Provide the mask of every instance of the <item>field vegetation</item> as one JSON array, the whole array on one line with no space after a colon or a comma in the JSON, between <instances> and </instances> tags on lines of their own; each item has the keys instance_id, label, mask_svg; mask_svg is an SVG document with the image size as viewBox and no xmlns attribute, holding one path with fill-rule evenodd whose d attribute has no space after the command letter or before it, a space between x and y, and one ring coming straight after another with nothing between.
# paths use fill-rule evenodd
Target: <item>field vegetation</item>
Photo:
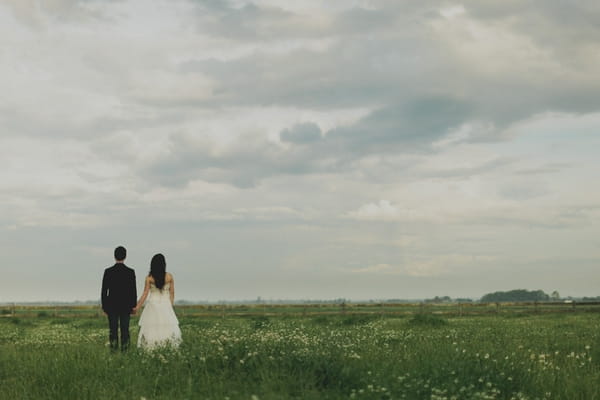
<instances>
[{"instance_id":1,"label":"field vegetation","mask_svg":"<svg viewBox=\"0 0 600 400\"><path fill-rule=\"evenodd\" d=\"M595 313L508 314L469 316L442 316L434 314L394 315L370 314L243 316L179 316L184 342L178 350L164 349L150 353L140 352L134 347L125 353L111 353L107 345L107 326L104 318L93 316L56 317L46 311L30 317L4 316L0 318L0 399L248 399L526 399L600 399L600 316ZM134 345L137 331L135 317L131 322Z\"/></svg>"}]
</instances>

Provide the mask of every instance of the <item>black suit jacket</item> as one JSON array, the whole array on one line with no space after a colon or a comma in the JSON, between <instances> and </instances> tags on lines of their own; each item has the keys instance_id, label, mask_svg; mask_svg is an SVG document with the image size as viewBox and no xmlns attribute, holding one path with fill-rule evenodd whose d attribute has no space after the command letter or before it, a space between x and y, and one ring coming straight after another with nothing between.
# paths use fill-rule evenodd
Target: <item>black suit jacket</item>
<instances>
[{"instance_id":1,"label":"black suit jacket","mask_svg":"<svg viewBox=\"0 0 600 400\"><path fill-rule=\"evenodd\" d=\"M113 266L105 269L102 284L101 294L102 308L107 313L121 313L130 312L135 306L137 302L137 295L135 271L122 263L118 263Z\"/></svg>"}]
</instances>

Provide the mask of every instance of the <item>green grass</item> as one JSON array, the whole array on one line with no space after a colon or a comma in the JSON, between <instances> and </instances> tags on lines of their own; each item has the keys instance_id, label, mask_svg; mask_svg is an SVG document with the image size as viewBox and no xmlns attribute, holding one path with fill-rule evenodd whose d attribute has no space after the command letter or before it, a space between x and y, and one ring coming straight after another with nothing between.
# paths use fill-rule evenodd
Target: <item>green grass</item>
<instances>
[{"instance_id":1,"label":"green grass","mask_svg":"<svg viewBox=\"0 0 600 400\"><path fill-rule=\"evenodd\" d=\"M600 316L589 313L531 315L514 318L507 316L475 316L450 318L427 314L411 318L374 315L290 316L212 318L180 317L184 342L178 351L165 350L149 354L132 349L127 354L111 353L107 346L107 324L104 318L59 318L48 316L17 319L13 317L0 318L0 399L250 399L254 396L259 399L511 399L600 399ZM136 319L132 323L133 338L137 337Z\"/></svg>"},{"instance_id":2,"label":"green grass","mask_svg":"<svg viewBox=\"0 0 600 400\"><path fill-rule=\"evenodd\" d=\"M426 314L420 313L415 315L410 319L409 323L414 326L435 327L444 326L448 325L448 321L440 316L432 314Z\"/></svg>"}]
</instances>

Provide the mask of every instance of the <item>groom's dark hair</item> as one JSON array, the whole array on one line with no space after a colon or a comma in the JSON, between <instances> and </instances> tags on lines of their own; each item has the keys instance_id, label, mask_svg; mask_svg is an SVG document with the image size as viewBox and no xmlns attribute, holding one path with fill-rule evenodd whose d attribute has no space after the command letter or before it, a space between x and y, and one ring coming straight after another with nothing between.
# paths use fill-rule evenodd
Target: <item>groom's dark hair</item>
<instances>
[{"instance_id":1,"label":"groom's dark hair","mask_svg":"<svg viewBox=\"0 0 600 400\"><path fill-rule=\"evenodd\" d=\"M126 249L122 246L118 246L114 251L114 256L117 261L120 261L125 260L126 256Z\"/></svg>"}]
</instances>

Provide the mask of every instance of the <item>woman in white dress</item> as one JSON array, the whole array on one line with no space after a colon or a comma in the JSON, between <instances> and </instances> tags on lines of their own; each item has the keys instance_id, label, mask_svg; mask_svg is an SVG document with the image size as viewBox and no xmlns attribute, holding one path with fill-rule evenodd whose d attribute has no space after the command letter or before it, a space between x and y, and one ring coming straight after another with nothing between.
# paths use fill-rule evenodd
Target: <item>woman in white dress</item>
<instances>
[{"instance_id":1,"label":"woman in white dress","mask_svg":"<svg viewBox=\"0 0 600 400\"><path fill-rule=\"evenodd\" d=\"M151 349L168 345L176 347L181 343L181 333L176 315L173 309L174 295L174 280L172 275L166 272L166 264L165 257L161 254L157 254L152 257L150 272L145 281L145 285L143 294L135 307L136 312L145 302L145 305L139 320L139 324L140 328L138 338L138 347L146 349Z\"/></svg>"}]
</instances>

